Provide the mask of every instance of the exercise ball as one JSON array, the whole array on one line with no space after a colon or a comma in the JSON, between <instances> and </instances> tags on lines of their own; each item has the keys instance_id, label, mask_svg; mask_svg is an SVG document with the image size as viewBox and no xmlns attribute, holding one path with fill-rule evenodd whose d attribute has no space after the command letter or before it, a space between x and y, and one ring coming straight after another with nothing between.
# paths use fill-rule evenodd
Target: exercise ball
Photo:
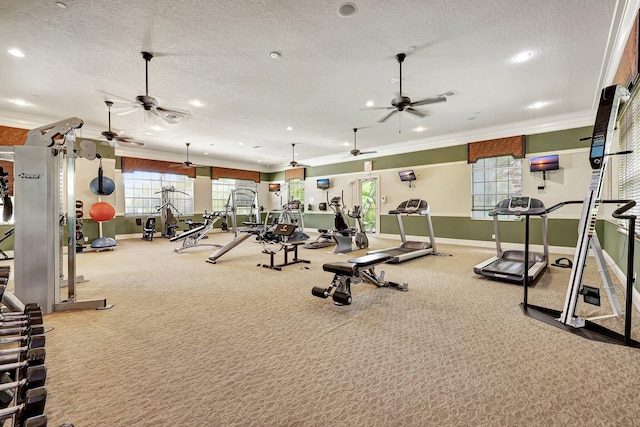
<instances>
[{"instance_id":1,"label":"exercise ball","mask_svg":"<svg viewBox=\"0 0 640 427\"><path fill-rule=\"evenodd\" d=\"M115 210L113 206L106 202L97 202L90 207L89 213L90 217L94 220L98 222L103 222L108 221L115 217Z\"/></svg>"}]
</instances>

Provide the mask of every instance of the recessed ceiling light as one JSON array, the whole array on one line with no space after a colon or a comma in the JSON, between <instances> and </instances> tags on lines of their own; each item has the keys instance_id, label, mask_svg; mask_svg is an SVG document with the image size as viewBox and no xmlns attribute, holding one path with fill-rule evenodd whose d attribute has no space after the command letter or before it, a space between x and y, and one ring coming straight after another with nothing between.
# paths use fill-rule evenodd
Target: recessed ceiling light
<instances>
[{"instance_id":1,"label":"recessed ceiling light","mask_svg":"<svg viewBox=\"0 0 640 427\"><path fill-rule=\"evenodd\" d=\"M534 52L530 51L524 51L515 55L512 59L512 61L516 63L520 63L525 62L529 60L534 56Z\"/></svg>"},{"instance_id":2,"label":"recessed ceiling light","mask_svg":"<svg viewBox=\"0 0 640 427\"><path fill-rule=\"evenodd\" d=\"M389 81L393 84L398 84L400 80L399 78L395 77L393 78Z\"/></svg>"},{"instance_id":3,"label":"recessed ceiling light","mask_svg":"<svg viewBox=\"0 0 640 427\"><path fill-rule=\"evenodd\" d=\"M191 103L190 104L196 107L201 107L205 105L200 101L198 100L193 100L189 102Z\"/></svg>"},{"instance_id":4,"label":"recessed ceiling light","mask_svg":"<svg viewBox=\"0 0 640 427\"><path fill-rule=\"evenodd\" d=\"M276 51L273 51L269 53L268 56L273 59L277 59L281 57L281 53Z\"/></svg>"},{"instance_id":5,"label":"recessed ceiling light","mask_svg":"<svg viewBox=\"0 0 640 427\"><path fill-rule=\"evenodd\" d=\"M8 53L16 57L20 57L21 58L25 57L25 55L20 49L16 48L12 48L8 50Z\"/></svg>"},{"instance_id":6,"label":"recessed ceiling light","mask_svg":"<svg viewBox=\"0 0 640 427\"><path fill-rule=\"evenodd\" d=\"M286 130L291 131L294 129L290 126L289 125L286 129Z\"/></svg>"},{"instance_id":7,"label":"recessed ceiling light","mask_svg":"<svg viewBox=\"0 0 640 427\"><path fill-rule=\"evenodd\" d=\"M64 3L59 1L57 3L56 1L56 6L62 9L67 9L68 6Z\"/></svg>"},{"instance_id":8,"label":"recessed ceiling light","mask_svg":"<svg viewBox=\"0 0 640 427\"><path fill-rule=\"evenodd\" d=\"M338 8L338 15L342 17L350 17L357 13L358 8L357 7L354 3L348 2L343 4Z\"/></svg>"},{"instance_id":9,"label":"recessed ceiling light","mask_svg":"<svg viewBox=\"0 0 640 427\"><path fill-rule=\"evenodd\" d=\"M17 105L21 106L25 106L30 105L27 101L20 99L14 99L10 101Z\"/></svg>"},{"instance_id":10,"label":"recessed ceiling light","mask_svg":"<svg viewBox=\"0 0 640 427\"><path fill-rule=\"evenodd\" d=\"M243 146L245 144L242 142L238 142L239 147L240 146Z\"/></svg>"},{"instance_id":11,"label":"recessed ceiling light","mask_svg":"<svg viewBox=\"0 0 640 427\"><path fill-rule=\"evenodd\" d=\"M366 104L367 107L373 107L375 105L373 101L368 101Z\"/></svg>"},{"instance_id":12,"label":"recessed ceiling light","mask_svg":"<svg viewBox=\"0 0 640 427\"><path fill-rule=\"evenodd\" d=\"M350 143L345 141L345 142L342 143L343 146L350 146Z\"/></svg>"},{"instance_id":13,"label":"recessed ceiling light","mask_svg":"<svg viewBox=\"0 0 640 427\"><path fill-rule=\"evenodd\" d=\"M144 132L145 135L151 136L155 135L151 132Z\"/></svg>"},{"instance_id":14,"label":"recessed ceiling light","mask_svg":"<svg viewBox=\"0 0 640 427\"><path fill-rule=\"evenodd\" d=\"M413 129L415 130L413 131L418 132L422 132L426 130L428 128L420 126Z\"/></svg>"},{"instance_id":15,"label":"recessed ceiling light","mask_svg":"<svg viewBox=\"0 0 640 427\"><path fill-rule=\"evenodd\" d=\"M206 155L210 154L207 152L202 153L205 155Z\"/></svg>"},{"instance_id":16,"label":"recessed ceiling light","mask_svg":"<svg viewBox=\"0 0 640 427\"><path fill-rule=\"evenodd\" d=\"M157 131L160 131L165 130L163 128L157 125L153 125L155 126L150 126L150 129Z\"/></svg>"},{"instance_id":17,"label":"recessed ceiling light","mask_svg":"<svg viewBox=\"0 0 640 427\"><path fill-rule=\"evenodd\" d=\"M538 102L536 102L528 106L528 108L533 109L539 109L547 105L549 103L540 101Z\"/></svg>"}]
</instances>

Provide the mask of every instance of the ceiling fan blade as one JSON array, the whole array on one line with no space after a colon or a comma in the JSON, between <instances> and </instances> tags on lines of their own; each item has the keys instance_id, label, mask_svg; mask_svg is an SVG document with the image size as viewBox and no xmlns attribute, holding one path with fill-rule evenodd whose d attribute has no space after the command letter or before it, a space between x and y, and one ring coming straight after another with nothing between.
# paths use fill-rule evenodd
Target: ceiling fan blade
<instances>
[{"instance_id":1,"label":"ceiling fan blade","mask_svg":"<svg viewBox=\"0 0 640 427\"><path fill-rule=\"evenodd\" d=\"M376 151L366 151L364 152L360 152L359 155L373 154L378 152Z\"/></svg>"},{"instance_id":2,"label":"ceiling fan blade","mask_svg":"<svg viewBox=\"0 0 640 427\"><path fill-rule=\"evenodd\" d=\"M133 105L129 107L128 107L118 112L116 112L116 115L121 116L127 115L140 110L139 109L140 105Z\"/></svg>"},{"instance_id":3,"label":"ceiling fan blade","mask_svg":"<svg viewBox=\"0 0 640 427\"><path fill-rule=\"evenodd\" d=\"M412 102L410 105L413 106L418 106L432 104L436 103L447 102L447 98L444 96L439 96L437 97L424 99L419 101Z\"/></svg>"},{"instance_id":4,"label":"ceiling fan blade","mask_svg":"<svg viewBox=\"0 0 640 427\"><path fill-rule=\"evenodd\" d=\"M115 139L118 144L122 146L139 147L145 146L144 145L144 141L134 139L130 137L122 136L120 137L116 137Z\"/></svg>"},{"instance_id":5,"label":"ceiling fan blade","mask_svg":"<svg viewBox=\"0 0 640 427\"><path fill-rule=\"evenodd\" d=\"M388 119L394 114L398 112L396 109L392 109L394 110L392 111L381 119L377 121L380 123L382 123L384 122Z\"/></svg>"},{"instance_id":6,"label":"ceiling fan blade","mask_svg":"<svg viewBox=\"0 0 640 427\"><path fill-rule=\"evenodd\" d=\"M187 110L181 110L173 108L167 108L158 106L150 110L156 115L169 124L177 124L185 118L191 117L191 112Z\"/></svg>"},{"instance_id":7,"label":"ceiling fan blade","mask_svg":"<svg viewBox=\"0 0 640 427\"><path fill-rule=\"evenodd\" d=\"M415 109L411 107L408 107L403 110L418 117L423 118L427 116L427 114L419 110Z\"/></svg>"}]
</instances>

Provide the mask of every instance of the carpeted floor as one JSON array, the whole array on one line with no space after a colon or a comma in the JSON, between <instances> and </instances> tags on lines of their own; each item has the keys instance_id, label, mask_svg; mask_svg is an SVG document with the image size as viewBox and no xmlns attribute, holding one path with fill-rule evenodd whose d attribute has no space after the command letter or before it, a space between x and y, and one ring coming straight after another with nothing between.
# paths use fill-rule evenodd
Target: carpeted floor
<instances>
[{"instance_id":1,"label":"carpeted floor","mask_svg":"<svg viewBox=\"0 0 640 427\"><path fill-rule=\"evenodd\" d=\"M330 254L327 249L299 251L311 263L288 266L279 272L257 266L269 262L260 245L250 240L223 256L215 266L204 261L215 249L202 247L175 254L175 244L159 237L153 241L121 240L114 251L78 254L78 272L90 280L78 286L78 300L104 298L115 307L109 310L56 313L45 316L46 326L55 328L47 334L47 413L53 427L69 420L77 427L100 426L628 426L640 425L640 350L589 341L524 316L518 305L522 298L522 287L488 280L474 274L472 266L492 255L492 250L439 244L440 256L429 256L398 265L384 265L387 280L409 283L408 293L361 283L352 286L353 305L340 307L310 294L314 285L327 286L333 276L321 270L323 262L348 260L366 251L342 255ZM561 309L570 271L552 267L531 291L531 303L550 303ZM397 245L396 241L371 239L372 249ZM587 267L587 277L591 284L600 283L594 264ZM226 243L232 235L213 233L208 242Z\"/></svg>"}]
</instances>

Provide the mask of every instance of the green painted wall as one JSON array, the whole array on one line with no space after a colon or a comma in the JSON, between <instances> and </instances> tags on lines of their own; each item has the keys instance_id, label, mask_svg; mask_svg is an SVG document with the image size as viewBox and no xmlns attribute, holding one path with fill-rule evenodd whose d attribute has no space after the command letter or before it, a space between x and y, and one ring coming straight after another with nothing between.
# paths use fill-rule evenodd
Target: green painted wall
<instances>
[{"instance_id":1,"label":"green painted wall","mask_svg":"<svg viewBox=\"0 0 640 427\"><path fill-rule=\"evenodd\" d=\"M453 162L458 161L466 161L467 157L467 144L455 146L435 149L375 158L366 159L372 161L374 170L379 170L413 166ZM358 160L349 162L306 168L305 175L306 178L340 174L362 172L364 169L364 164L365 160Z\"/></svg>"},{"instance_id":2,"label":"green painted wall","mask_svg":"<svg viewBox=\"0 0 640 427\"><path fill-rule=\"evenodd\" d=\"M580 148L585 148L590 146L590 140L581 141L582 138L591 137L593 132L593 126L579 128L531 135L526 136L526 153L557 151Z\"/></svg>"},{"instance_id":3,"label":"green painted wall","mask_svg":"<svg viewBox=\"0 0 640 427\"><path fill-rule=\"evenodd\" d=\"M432 222L436 238L444 238L464 240L492 241L493 227L493 222L489 220L474 220L470 218L456 217L432 216ZM574 247L577 241L578 219L548 219L548 245L553 246ZM518 243L524 243L524 233L525 225L524 221L501 221L499 228L501 242ZM427 227L425 218L421 216L403 216L403 224L406 235L427 236ZM333 226L334 216L330 214L310 213L306 212L304 216L305 228L312 230L319 228L329 228ZM384 234L399 235L399 229L396 217L392 215L380 215L380 232ZM530 224L530 234L531 244L542 244L542 221L538 218L532 218ZM597 221L597 232L603 233L604 221Z\"/></svg>"},{"instance_id":4,"label":"green painted wall","mask_svg":"<svg viewBox=\"0 0 640 427\"><path fill-rule=\"evenodd\" d=\"M616 262L619 268L627 275L628 269L627 265L628 241L628 235L618 230L617 224L609 221L604 221L604 232L599 236L604 236L601 240L602 247ZM636 237L635 241L634 256L634 274L637 276L638 269L640 265L640 252L638 249L638 240ZM636 289L640 291L640 285L636 279L635 285Z\"/></svg>"}]
</instances>

